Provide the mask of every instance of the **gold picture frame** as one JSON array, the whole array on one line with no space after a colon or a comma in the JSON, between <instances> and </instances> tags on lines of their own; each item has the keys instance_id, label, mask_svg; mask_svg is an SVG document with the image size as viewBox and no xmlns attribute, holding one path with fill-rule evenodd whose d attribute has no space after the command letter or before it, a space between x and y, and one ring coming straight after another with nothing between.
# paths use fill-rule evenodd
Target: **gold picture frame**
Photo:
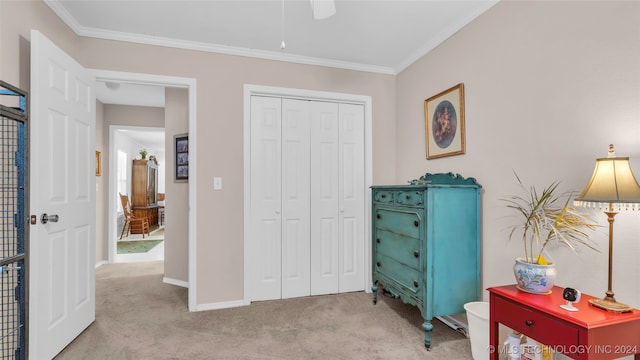
<instances>
[{"instance_id":1,"label":"gold picture frame","mask_svg":"<svg viewBox=\"0 0 640 360\"><path fill-rule=\"evenodd\" d=\"M102 161L101 156L101 152L99 151L95 151L95 157L96 155L95 162L95 175L97 176L101 176Z\"/></svg>"},{"instance_id":2,"label":"gold picture frame","mask_svg":"<svg viewBox=\"0 0 640 360\"><path fill-rule=\"evenodd\" d=\"M447 156L465 154L465 126L464 103L464 84L460 83L425 100L424 104L425 112L425 116L427 159L434 159Z\"/></svg>"}]
</instances>

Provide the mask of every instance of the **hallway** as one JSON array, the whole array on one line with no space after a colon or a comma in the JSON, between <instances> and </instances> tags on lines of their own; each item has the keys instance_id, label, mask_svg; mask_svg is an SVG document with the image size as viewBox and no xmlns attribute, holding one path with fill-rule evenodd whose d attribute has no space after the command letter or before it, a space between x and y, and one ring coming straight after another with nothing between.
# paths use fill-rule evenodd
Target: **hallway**
<instances>
[{"instance_id":1,"label":"hallway","mask_svg":"<svg viewBox=\"0 0 640 360\"><path fill-rule=\"evenodd\" d=\"M164 241L162 242L145 253L138 253L116 254L116 263L144 262L151 261L160 261L164 260ZM150 240L164 240L164 225L161 227L151 232L149 236L145 236L143 239L141 234L131 234L119 241L127 241Z\"/></svg>"}]
</instances>

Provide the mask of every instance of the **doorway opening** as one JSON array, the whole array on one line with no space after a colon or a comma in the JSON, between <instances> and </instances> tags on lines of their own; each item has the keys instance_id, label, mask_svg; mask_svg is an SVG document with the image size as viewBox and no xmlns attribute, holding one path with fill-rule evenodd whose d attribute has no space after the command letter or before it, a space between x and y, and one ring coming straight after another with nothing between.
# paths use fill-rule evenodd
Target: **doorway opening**
<instances>
[{"instance_id":1,"label":"doorway opening","mask_svg":"<svg viewBox=\"0 0 640 360\"><path fill-rule=\"evenodd\" d=\"M107 196L121 199L117 204L115 237L108 240L116 249L115 262L164 261L164 227L165 223L164 206L166 162L165 149L165 131L163 127L118 126L113 124L109 142L115 146L115 165L116 192ZM153 211L153 217L143 219L136 208L139 204L132 205L132 198L137 202L141 196L148 197L140 193L140 173L136 167L141 164L141 151L145 151L145 158L153 164L155 182L152 186L155 190L153 196L155 201L147 211ZM127 200L129 206L134 208L126 210L132 212L126 214L123 205L123 199ZM140 222L146 223L146 229L139 226ZM132 220L129 216L136 216Z\"/></svg>"},{"instance_id":2,"label":"doorway opening","mask_svg":"<svg viewBox=\"0 0 640 360\"><path fill-rule=\"evenodd\" d=\"M114 82L122 84L133 84L159 86L165 88L181 88L186 90L187 97L188 121L187 125L190 145L196 148L197 144L196 121L196 80L192 78L136 73L131 73L94 69L93 73L97 82ZM197 213L196 201L197 153L193 152L189 156L190 165L189 170L188 194L186 198L188 211L187 230L188 255L186 260L188 275L186 281L164 277L163 282L188 287L188 306L190 311L197 311L197 287L188 285L196 283L196 248L195 233ZM110 195L107 199L108 206L107 210L108 238L115 239L117 230L116 218L118 198ZM115 168L115 159L117 155L113 143L108 143L109 152L108 166L111 170ZM107 194L116 194L116 183L115 172L110 172ZM116 247L110 245L108 249L108 262L114 263L116 255Z\"/></svg>"}]
</instances>

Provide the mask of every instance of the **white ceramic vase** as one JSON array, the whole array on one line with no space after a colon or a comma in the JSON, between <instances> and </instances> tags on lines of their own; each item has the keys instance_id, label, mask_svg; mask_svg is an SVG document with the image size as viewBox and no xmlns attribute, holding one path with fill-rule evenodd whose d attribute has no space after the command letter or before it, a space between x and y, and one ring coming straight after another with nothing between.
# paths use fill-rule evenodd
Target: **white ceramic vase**
<instances>
[{"instance_id":1,"label":"white ceramic vase","mask_svg":"<svg viewBox=\"0 0 640 360\"><path fill-rule=\"evenodd\" d=\"M515 263L513 268L515 277L517 282L517 286L519 290L536 294L549 294L553 286L554 286L557 273L554 264L543 265L528 263L522 258L516 258Z\"/></svg>"}]
</instances>

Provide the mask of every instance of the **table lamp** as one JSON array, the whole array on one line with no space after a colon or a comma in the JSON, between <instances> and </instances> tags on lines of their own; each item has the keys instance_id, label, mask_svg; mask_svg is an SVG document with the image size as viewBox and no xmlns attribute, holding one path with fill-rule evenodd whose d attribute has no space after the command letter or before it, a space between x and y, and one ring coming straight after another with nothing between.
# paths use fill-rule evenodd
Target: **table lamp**
<instances>
[{"instance_id":1,"label":"table lamp","mask_svg":"<svg viewBox=\"0 0 640 360\"><path fill-rule=\"evenodd\" d=\"M608 217L609 226L608 289L603 299L593 299L588 302L594 306L611 312L618 313L630 312L634 308L616 301L612 289L612 264L613 242L613 228L614 218L620 209L633 210L640 209L640 187L637 182L630 167L628 157L616 157L614 146L610 144L607 158L596 158L596 165L592 176L588 184L579 196L575 198L574 205L581 207L606 207L605 213Z\"/></svg>"}]
</instances>

